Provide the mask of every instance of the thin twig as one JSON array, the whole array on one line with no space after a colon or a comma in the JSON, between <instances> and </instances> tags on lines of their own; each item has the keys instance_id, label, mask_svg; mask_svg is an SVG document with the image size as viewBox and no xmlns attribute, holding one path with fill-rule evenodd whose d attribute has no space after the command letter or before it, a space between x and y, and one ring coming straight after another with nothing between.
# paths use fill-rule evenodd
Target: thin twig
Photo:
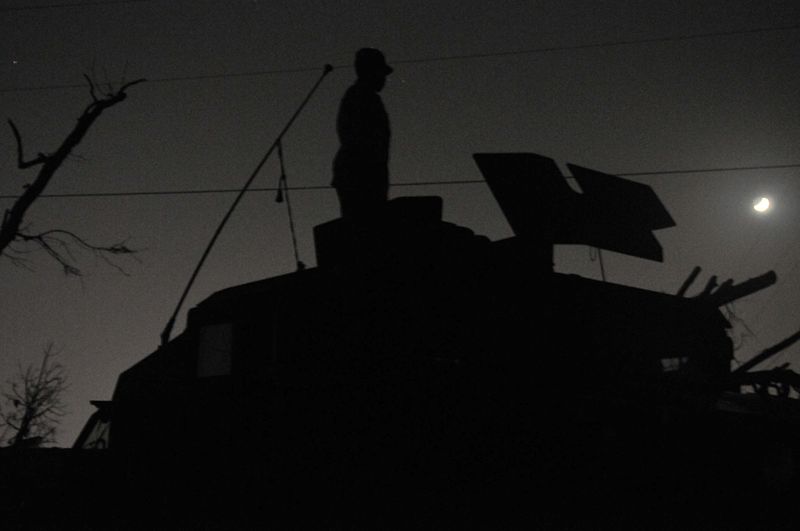
<instances>
[{"instance_id":1,"label":"thin twig","mask_svg":"<svg viewBox=\"0 0 800 531\"><path fill-rule=\"evenodd\" d=\"M93 102L97 102L99 101L96 95L95 86L93 80L86 74L83 75L89 85L90 93Z\"/></svg>"},{"instance_id":2,"label":"thin twig","mask_svg":"<svg viewBox=\"0 0 800 531\"><path fill-rule=\"evenodd\" d=\"M55 229L36 234L19 233L18 237L20 240L37 244L62 266L65 274L79 276L83 273L74 264L76 259L72 252L72 243L89 251L122 274L128 277L129 273L109 257L109 255L133 255L138 251L127 246L124 241L107 246L95 245L90 243L73 232L61 229Z\"/></svg>"},{"instance_id":3,"label":"thin twig","mask_svg":"<svg viewBox=\"0 0 800 531\"><path fill-rule=\"evenodd\" d=\"M34 159L27 161L24 160L22 139L19 130L11 119L7 120L13 132L17 144L18 166L21 169L25 169L36 165L43 164L48 160L47 156L41 153Z\"/></svg>"}]
</instances>

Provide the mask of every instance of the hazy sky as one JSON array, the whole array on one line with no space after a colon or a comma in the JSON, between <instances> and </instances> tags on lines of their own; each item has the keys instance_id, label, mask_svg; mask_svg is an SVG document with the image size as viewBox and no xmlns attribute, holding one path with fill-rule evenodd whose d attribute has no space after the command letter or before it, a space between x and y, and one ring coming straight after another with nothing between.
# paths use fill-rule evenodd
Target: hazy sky
<instances>
[{"instance_id":1,"label":"hazy sky","mask_svg":"<svg viewBox=\"0 0 800 531\"><path fill-rule=\"evenodd\" d=\"M151 81L130 89L129 99L105 113L49 187L49 194L240 188L327 63L336 65L284 142L290 186L324 186L330 182L330 163L337 146L334 120L339 99L352 79L352 53L361 46L381 47L395 70L383 94L393 127L391 177L394 183L481 179L470 155L475 152L526 151L612 173L800 164L800 2L719 0L437 2L149 0L107 3L60 0L0 1L0 114L17 122L29 153L54 151L90 99L81 75L89 73L102 83L146 77ZM48 341L57 344L70 374L69 409L58 443L69 446L92 410L89 399L109 399L119 373L158 347L159 336L211 234L232 201L232 194L41 198L26 217L31 229L67 228L98 244L125 240L140 251L137 261L121 261L128 277L82 254L83 279L68 278L41 251L30 255L33 273L0 258L0 377L5 381L19 363L37 358ZM653 187L678 225L656 233L665 250L664 264L604 252L608 281L674 293L696 264L704 268L695 290L712 274L741 281L775 269L780 284L736 303L735 310L754 333L736 353L742 361L800 328L800 166L795 168L634 176ZM285 206L275 204L273 192L248 194L217 244L186 303L186 310L219 289L294 270ZM445 198L445 219L496 239L511 235L485 184L392 188L391 195L438 194ZM335 195L330 189L292 193L302 261L314 265L312 227L338 215ZM15 141L9 129L0 134L0 195L16 195L36 174L16 169ZM557 269L598 279L600 268L586 247L557 248ZM278 174L277 161L270 160L253 186L275 186ZM766 193L776 205L765 217L752 212L751 201ZM776 363L800 361L800 347L775 358ZM172 335L184 329L184 309ZM0 198L0 208L9 208L13 200Z\"/></svg>"}]
</instances>

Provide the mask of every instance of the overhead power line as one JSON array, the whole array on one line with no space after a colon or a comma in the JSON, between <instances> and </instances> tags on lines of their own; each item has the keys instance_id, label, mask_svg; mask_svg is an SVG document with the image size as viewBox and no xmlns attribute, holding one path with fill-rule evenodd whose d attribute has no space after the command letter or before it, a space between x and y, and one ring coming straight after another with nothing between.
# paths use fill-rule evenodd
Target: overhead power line
<instances>
[{"instance_id":1,"label":"overhead power line","mask_svg":"<svg viewBox=\"0 0 800 531\"><path fill-rule=\"evenodd\" d=\"M42 194L39 198L87 198L184 195L198 195L240 193L240 189L228 188L211 188L213 189L135 191L113 192L98 192ZM746 166L693 169L618 173L613 175L624 177L713 173L743 171L790 169L800 168L800 163L793 164ZM396 187L469 185L486 183L481 178L472 180L419 181L411 182L394 182L389 186ZM295 191L315 191L333 189L328 185L314 185L310 186L299 186L289 187L288 190ZM277 192L279 187L261 187L259 188L250 188L248 192ZM21 195L0 195L0 199L17 199Z\"/></svg>"},{"instance_id":2,"label":"overhead power line","mask_svg":"<svg viewBox=\"0 0 800 531\"><path fill-rule=\"evenodd\" d=\"M672 42L721 37L735 36L800 29L800 23L795 24L745 29L697 33L687 35L615 40L583 44L541 47L517 50L482 53L436 56L393 60L391 64L419 64L452 61L507 57L544 53L574 51L655 43ZM148 77L149 83L162 83L265 76L270 75L317 72L319 66L309 67L255 70L251 71L162 77L158 78ZM1 88L0 93L85 88L85 84L60 84L23 87ZM350 64L332 65L336 68L350 67ZM131 1L150 1L148 0L127 0Z\"/></svg>"},{"instance_id":3,"label":"overhead power line","mask_svg":"<svg viewBox=\"0 0 800 531\"><path fill-rule=\"evenodd\" d=\"M84 7L98 7L110 5L140 3L149 2L153 0L108 0L106 1L91 1L73 2L53 4L47 4L31 6L22 6L0 7L0 13L20 12L27 11L41 10L61 8Z\"/></svg>"},{"instance_id":4,"label":"overhead power line","mask_svg":"<svg viewBox=\"0 0 800 531\"><path fill-rule=\"evenodd\" d=\"M699 169L671 170L660 171L638 172L617 173L616 175L622 177L629 177L655 175L683 174L706 173L713 173L731 171L771 170L782 169L788 169L799 168L800 164L794 163L795 164L771 165L741 166L731 167L723 167Z\"/></svg>"},{"instance_id":5,"label":"overhead power line","mask_svg":"<svg viewBox=\"0 0 800 531\"><path fill-rule=\"evenodd\" d=\"M574 51L590 49L654 43L673 42L718 37L734 36L800 29L800 23L789 25L764 27L739 30L730 30L689 34L685 35L603 41L598 43L545 47L502 52L468 54L392 61L392 64L400 64L421 63L454 60L463 60L510 56L565 51Z\"/></svg>"}]
</instances>

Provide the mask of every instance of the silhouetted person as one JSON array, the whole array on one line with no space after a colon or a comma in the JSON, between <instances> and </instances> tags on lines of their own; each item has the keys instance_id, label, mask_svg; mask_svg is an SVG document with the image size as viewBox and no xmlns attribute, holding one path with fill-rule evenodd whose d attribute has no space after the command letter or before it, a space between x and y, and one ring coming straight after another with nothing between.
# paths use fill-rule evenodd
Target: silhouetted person
<instances>
[{"instance_id":1,"label":"silhouetted person","mask_svg":"<svg viewBox=\"0 0 800 531\"><path fill-rule=\"evenodd\" d=\"M355 65L357 80L346 92L341 101L337 118L337 130L340 146L333 163L333 184L339 198L342 217L363 219L375 217L386 203L388 197L389 175L388 170L390 135L389 119L379 93L385 85L387 75L394 71L386 63L383 53L376 49L364 48L356 52Z\"/></svg>"}]
</instances>

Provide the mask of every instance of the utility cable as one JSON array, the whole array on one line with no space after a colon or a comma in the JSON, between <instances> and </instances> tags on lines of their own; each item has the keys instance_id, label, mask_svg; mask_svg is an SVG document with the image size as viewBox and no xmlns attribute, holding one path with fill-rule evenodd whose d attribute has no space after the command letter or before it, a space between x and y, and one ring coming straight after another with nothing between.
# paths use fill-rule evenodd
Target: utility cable
<instances>
[{"instance_id":1,"label":"utility cable","mask_svg":"<svg viewBox=\"0 0 800 531\"><path fill-rule=\"evenodd\" d=\"M800 23L788 25L697 33L685 35L604 41L595 43L542 47L494 52L437 56L393 60L392 64L398 65L407 64L422 64L438 62L483 59L569 51L576 51L643 44L649 44L746 35L800 29ZM163 77L159 78L148 76L148 84L248 77L283 74L313 72L319 69L311 67L256 70L243 72ZM0 88L0 93L21 92L49 90L85 88L85 84L61 84L8 88ZM350 63L333 66L338 68L351 67Z\"/></svg>"},{"instance_id":2,"label":"utility cable","mask_svg":"<svg viewBox=\"0 0 800 531\"><path fill-rule=\"evenodd\" d=\"M231 193L238 193L241 189L218 188L189 190L185 189L173 190L107 192L61 193L40 194L39 198L87 198L186 195L222 194ZM708 173L716 173L742 171L789 169L800 168L800 163L790 164L746 166L696 169L672 170L617 173L611 174L620 177L632 177ZM461 180L398 182L391 183L390 187L444 186L485 184L484 179L472 179L470 180ZM300 186L286 187L286 190L297 191L316 191L333 189L330 185L313 185L309 186ZM261 187L259 188L249 188L248 192L277 192L279 187ZM12 194L0 195L0 200L17 199L22 195Z\"/></svg>"},{"instance_id":3,"label":"utility cable","mask_svg":"<svg viewBox=\"0 0 800 531\"><path fill-rule=\"evenodd\" d=\"M589 49L656 43L671 42L709 38L745 35L768 32L800 29L800 23L789 25L775 26L737 30L728 30L698 33L674 36L656 37L637 39L615 40L583 44L544 47L511 51L456 55L392 61L392 64L412 64L456 60L465 60L503 57L521 55L567 51L577 51Z\"/></svg>"},{"instance_id":4,"label":"utility cable","mask_svg":"<svg viewBox=\"0 0 800 531\"><path fill-rule=\"evenodd\" d=\"M0 13L5 13L29 11L61 8L84 7L100 7L112 5L127 4L151 2L153 0L108 0L106 1L88 1L53 4L49 4L30 6L22 6L0 7Z\"/></svg>"}]
</instances>

